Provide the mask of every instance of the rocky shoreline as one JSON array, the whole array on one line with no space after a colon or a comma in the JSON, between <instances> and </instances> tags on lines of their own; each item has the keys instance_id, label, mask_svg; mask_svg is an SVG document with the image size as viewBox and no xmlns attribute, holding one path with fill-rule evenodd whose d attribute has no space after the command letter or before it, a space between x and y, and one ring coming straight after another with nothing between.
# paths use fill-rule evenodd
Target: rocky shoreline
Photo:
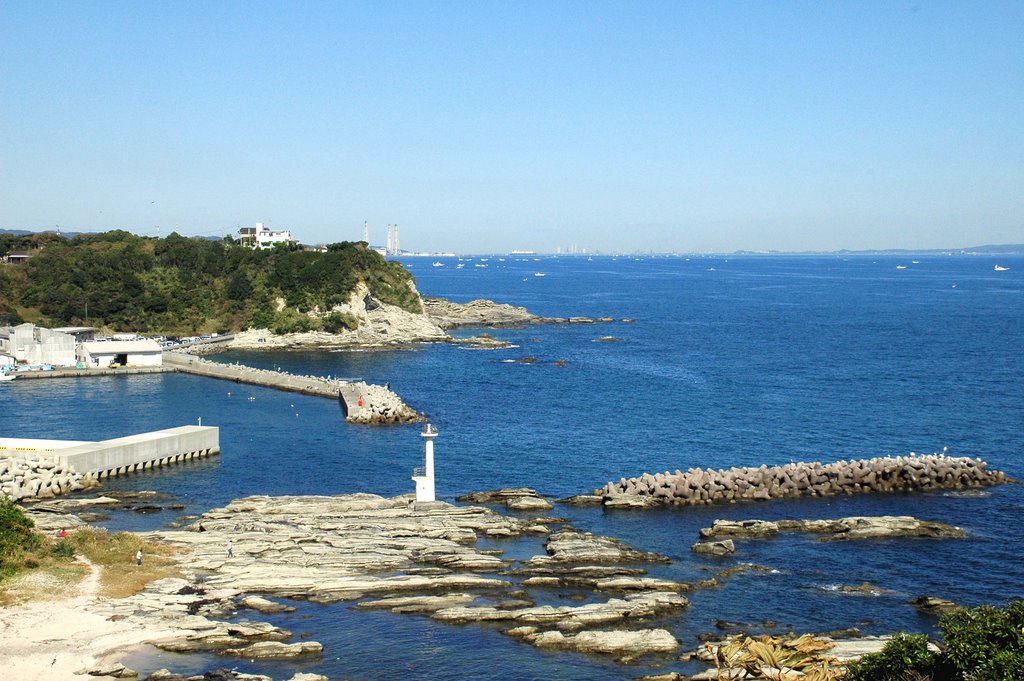
<instances>
[{"instance_id":1,"label":"rocky shoreline","mask_svg":"<svg viewBox=\"0 0 1024 681\"><path fill-rule=\"evenodd\" d=\"M287 497L251 496L205 513L184 529L147 532L143 537L179 548L178 562L185 576L151 583L143 592L126 599L94 602L89 611L140 628L158 628L166 633L150 642L159 649L181 653L198 652L250 659L305 658L332 654L316 641L294 641L291 632L242 613L290 612L289 599L325 604L347 603L359 610L384 610L427 617L442 623L497 626L508 636L541 649L607 656L625 664L649 656L662 665L677 656L683 644L671 633L671 622L689 608L689 595L746 572L771 572L768 568L743 563L722 569L700 581L682 582L647 575L648 566L671 562L666 556L632 547L616 539L577 530L558 517L542 516L552 505L528 487L467 494L467 502L503 505L525 515L505 515L486 507L433 502L416 504L410 495L388 498L370 494ZM838 540L909 536L937 538L963 536L959 529L906 516L789 521L717 521L700 532L702 543L764 538L786 531L812 532ZM75 516L56 514L95 506L85 498L52 501L28 513L47 527L81 524ZM501 549L479 549L479 541L531 536L543 539L544 553L527 558L506 558ZM844 644L862 654L881 648L884 637ZM566 605L551 601L563 589L577 594L579 603ZM163 670L153 680L186 678ZM118 670L113 676L130 675L130 670Z\"/></svg>"},{"instance_id":2,"label":"rocky shoreline","mask_svg":"<svg viewBox=\"0 0 1024 681\"><path fill-rule=\"evenodd\" d=\"M791 463L780 466L720 469L698 469L650 474L608 483L592 493L608 508L641 508L660 505L702 505L718 503L875 492L883 493L972 488L1002 484L1009 481L1005 473L988 469L987 463L978 459L940 455L913 455L904 457L888 457L830 463Z\"/></svg>"},{"instance_id":3,"label":"rocky shoreline","mask_svg":"<svg viewBox=\"0 0 1024 681\"><path fill-rule=\"evenodd\" d=\"M451 337L446 331L466 326L496 328L544 324L590 324L615 322L612 317L543 317L530 313L526 308L481 299L459 304L442 298L422 298L423 313L416 314L374 299L367 290L357 289L348 303L331 310L350 315L358 322L357 328L336 333L317 331L277 334L269 329L249 329L239 332L228 342L193 345L181 351L195 355L210 355L234 349L255 350L348 349L354 348L372 350L424 343L450 343L485 348L498 348L507 345L486 336L464 339Z\"/></svg>"}]
</instances>

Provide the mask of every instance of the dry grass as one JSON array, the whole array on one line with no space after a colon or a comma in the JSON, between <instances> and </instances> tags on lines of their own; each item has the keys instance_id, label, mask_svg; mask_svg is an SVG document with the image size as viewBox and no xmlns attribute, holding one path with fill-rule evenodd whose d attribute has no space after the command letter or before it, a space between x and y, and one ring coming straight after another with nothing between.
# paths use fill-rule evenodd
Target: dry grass
<instances>
[{"instance_id":1,"label":"dry grass","mask_svg":"<svg viewBox=\"0 0 1024 681\"><path fill-rule=\"evenodd\" d=\"M62 599L75 594L79 583L89 572L88 568L71 557L54 553L54 548L65 542L73 548L74 554L84 556L102 568L98 594L104 596L118 598L129 596L142 590L148 582L170 576L181 576L173 557L176 551L168 546L145 541L129 533L112 534L100 529L86 527L71 531L63 541L45 537L41 544L25 562L28 568L0 583L0 607L30 601ZM140 548L143 553L142 566L136 566L136 553Z\"/></svg>"},{"instance_id":2,"label":"dry grass","mask_svg":"<svg viewBox=\"0 0 1024 681\"><path fill-rule=\"evenodd\" d=\"M170 576L181 576L173 557L176 551L169 546L145 541L133 534L123 533L110 534L104 530L93 528L81 528L69 534L68 538L75 550L103 568L100 586L100 594L108 597L121 598L140 592L148 582ZM136 565L136 552L141 549L143 554L142 566Z\"/></svg>"},{"instance_id":3,"label":"dry grass","mask_svg":"<svg viewBox=\"0 0 1024 681\"><path fill-rule=\"evenodd\" d=\"M39 567L20 574L4 582L0 594L0 606L5 607L29 601L41 601L62 599L75 592L77 586L89 571L84 564L49 558L40 563Z\"/></svg>"}]
</instances>

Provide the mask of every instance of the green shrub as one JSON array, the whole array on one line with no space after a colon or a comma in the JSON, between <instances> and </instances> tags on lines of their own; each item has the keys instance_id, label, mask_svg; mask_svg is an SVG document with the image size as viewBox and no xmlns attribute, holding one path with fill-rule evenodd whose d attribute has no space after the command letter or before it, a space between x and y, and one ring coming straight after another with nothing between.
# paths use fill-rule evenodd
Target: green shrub
<instances>
[{"instance_id":1,"label":"green shrub","mask_svg":"<svg viewBox=\"0 0 1024 681\"><path fill-rule=\"evenodd\" d=\"M33 531L33 523L13 501L6 497L0 495L0 579L10 576L26 564L27 556L41 545L41 537Z\"/></svg>"},{"instance_id":2,"label":"green shrub","mask_svg":"<svg viewBox=\"0 0 1024 681\"><path fill-rule=\"evenodd\" d=\"M49 553L54 557L64 559L70 559L74 557L75 553L74 549L70 542L66 541L59 541L52 546Z\"/></svg>"},{"instance_id":3,"label":"green shrub","mask_svg":"<svg viewBox=\"0 0 1024 681\"><path fill-rule=\"evenodd\" d=\"M323 325L319 319L300 313L290 309L286 309L276 315L273 323L270 328L276 334L298 333L321 330Z\"/></svg>"},{"instance_id":4,"label":"green shrub","mask_svg":"<svg viewBox=\"0 0 1024 681\"><path fill-rule=\"evenodd\" d=\"M1006 608L983 606L973 609L961 608L946 614L939 622L945 641L947 659L970 681L1019 681L1024 678L1024 599L1010 603Z\"/></svg>"},{"instance_id":5,"label":"green shrub","mask_svg":"<svg viewBox=\"0 0 1024 681\"><path fill-rule=\"evenodd\" d=\"M359 325L358 319L352 314L335 311L323 319L323 329L331 333L339 333L344 330L355 331Z\"/></svg>"},{"instance_id":6,"label":"green shrub","mask_svg":"<svg viewBox=\"0 0 1024 681\"><path fill-rule=\"evenodd\" d=\"M846 679L850 681L921 681L932 679L938 665L937 655L928 649L928 640L926 636L898 633L890 640L879 653L869 654L848 665Z\"/></svg>"}]
</instances>

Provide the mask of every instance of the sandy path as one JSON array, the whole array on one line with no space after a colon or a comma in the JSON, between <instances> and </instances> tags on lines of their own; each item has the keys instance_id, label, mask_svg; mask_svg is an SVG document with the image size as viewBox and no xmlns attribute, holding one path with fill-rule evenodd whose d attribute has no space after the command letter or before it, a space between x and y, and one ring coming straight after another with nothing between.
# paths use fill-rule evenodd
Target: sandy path
<instances>
[{"instance_id":1,"label":"sandy path","mask_svg":"<svg viewBox=\"0 0 1024 681\"><path fill-rule=\"evenodd\" d=\"M75 672L92 665L106 656L116 659L116 651L152 639L170 635L171 629L143 629L124 621L111 621L87 610L87 606L96 600L102 568L79 556L76 560L88 566L91 572L78 586L77 591L62 599L32 602L17 606L0 608L0 668L3 678L22 681L66 681L77 678L99 679L111 677L75 677Z\"/></svg>"}]
</instances>

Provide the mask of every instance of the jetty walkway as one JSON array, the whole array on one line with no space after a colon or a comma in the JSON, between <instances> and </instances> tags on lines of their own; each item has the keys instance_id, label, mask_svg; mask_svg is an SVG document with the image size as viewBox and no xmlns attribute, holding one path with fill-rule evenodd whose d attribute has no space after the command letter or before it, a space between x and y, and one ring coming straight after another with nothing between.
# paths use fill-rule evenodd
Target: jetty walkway
<instances>
[{"instance_id":1,"label":"jetty walkway","mask_svg":"<svg viewBox=\"0 0 1024 681\"><path fill-rule=\"evenodd\" d=\"M328 379L323 377L291 374L286 372L260 369L237 364L227 364L210 361L197 356L179 352L165 351L162 355L163 365L158 367L133 366L114 368L65 368L46 371L17 373L17 381L53 378L73 378L105 376L171 373L179 372L336 400L340 400L347 422L361 424L389 424L422 421L423 417L386 386L374 385L355 379Z\"/></svg>"},{"instance_id":2,"label":"jetty walkway","mask_svg":"<svg viewBox=\"0 0 1024 681\"><path fill-rule=\"evenodd\" d=\"M237 364L225 364L182 353L163 352L164 365L176 371L235 382L339 400L342 405L347 421L355 423L374 424L411 422L422 420L421 415L407 405L387 387L369 384L362 381L342 379L330 379L255 368Z\"/></svg>"}]
</instances>

